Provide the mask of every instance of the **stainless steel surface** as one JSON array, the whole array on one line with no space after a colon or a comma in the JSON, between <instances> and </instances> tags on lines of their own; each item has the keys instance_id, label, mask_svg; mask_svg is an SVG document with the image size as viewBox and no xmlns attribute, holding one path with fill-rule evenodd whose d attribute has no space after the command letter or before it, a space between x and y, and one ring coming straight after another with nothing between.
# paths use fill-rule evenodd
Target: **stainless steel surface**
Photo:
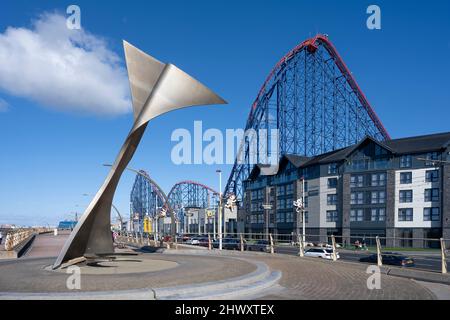
<instances>
[{"instance_id":1,"label":"stainless steel surface","mask_svg":"<svg viewBox=\"0 0 450 320\"><path fill-rule=\"evenodd\" d=\"M107 177L74 229L52 267L57 268L63 263L86 254L101 254L114 252L110 225L110 215L113 197L120 178L138 146L148 123L152 119L164 113L189 106L217 104L226 104L224 100L202 84L172 64L164 64L124 41L125 56L130 84L134 114L134 124L121 149Z\"/></svg>"}]
</instances>

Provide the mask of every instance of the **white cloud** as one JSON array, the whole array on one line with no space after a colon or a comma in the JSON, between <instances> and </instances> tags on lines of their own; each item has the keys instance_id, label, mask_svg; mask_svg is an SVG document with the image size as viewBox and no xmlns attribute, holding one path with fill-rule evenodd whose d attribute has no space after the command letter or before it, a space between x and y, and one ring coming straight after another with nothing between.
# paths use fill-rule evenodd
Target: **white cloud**
<instances>
[{"instance_id":1,"label":"white cloud","mask_svg":"<svg viewBox=\"0 0 450 320\"><path fill-rule=\"evenodd\" d=\"M74 111L85 113L106 114L121 114L131 111L131 105L129 95L129 86L126 71L119 56L109 49L105 40L94 35L84 30L71 30L66 27L66 17L56 13L50 14L42 14L33 24L31 28L22 28L8 27L4 33L0 33L0 89L14 95L26 98L57 110Z\"/></svg>"},{"instance_id":2,"label":"white cloud","mask_svg":"<svg viewBox=\"0 0 450 320\"><path fill-rule=\"evenodd\" d=\"M0 99L0 112L2 112L7 111L9 107L9 103L3 99L1 97Z\"/></svg>"}]
</instances>

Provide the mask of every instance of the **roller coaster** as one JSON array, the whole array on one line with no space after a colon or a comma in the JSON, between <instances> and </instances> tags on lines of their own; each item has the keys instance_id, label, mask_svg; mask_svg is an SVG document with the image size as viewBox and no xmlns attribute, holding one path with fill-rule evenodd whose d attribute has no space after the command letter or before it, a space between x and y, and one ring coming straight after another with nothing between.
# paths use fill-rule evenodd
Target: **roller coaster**
<instances>
[{"instance_id":1,"label":"roller coaster","mask_svg":"<svg viewBox=\"0 0 450 320\"><path fill-rule=\"evenodd\" d=\"M280 157L285 154L293 154L305 156L314 156L345 147L356 143L367 135L381 141L391 138L334 46L325 35L320 34L301 43L282 57L269 74L262 86L250 110L246 124L245 130L275 129L279 130L278 152ZM239 201L243 195L243 183L248 177L254 166L249 159L253 156L249 153L251 141L245 139L240 146L244 152L243 161L235 162L225 188L224 194L234 194ZM257 150L256 155L267 160L273 150ZM266 142L267 146L273 145Z\"/></svg>"},{"instance_id":2,"label":"roller coaster","mask_svg":"<svg viewBox=\"0 0 450 320\"><path fill-rule=\"evenodd\" d=\"M313 156L342 148L356 143L367 135L381 141L391 138L338 52L327 36L321 34L302 42L282 57L268 75L251 107L244 130L253 129L257 131L262 129L269 133L272 129L278 129L278 153L280 157L286 154ZM162 191L137 176L131 194L131 210L140 214L154 216L161 207L169 205L179 219L183 217L185 210L192 208L208 208L217 206L218 193L203 184L191 181L182 181L174 185L166 198ZM243 183L249 176L255 164L250 160L254 155L250 154L251 139L245 139L240 146L243 153L242 161L235 161L224 191L224 196L235 195L239 203L243 195ZM272 157L269 140L264 150L257 150L258 161Z\"/></svg>"}]
</instances>

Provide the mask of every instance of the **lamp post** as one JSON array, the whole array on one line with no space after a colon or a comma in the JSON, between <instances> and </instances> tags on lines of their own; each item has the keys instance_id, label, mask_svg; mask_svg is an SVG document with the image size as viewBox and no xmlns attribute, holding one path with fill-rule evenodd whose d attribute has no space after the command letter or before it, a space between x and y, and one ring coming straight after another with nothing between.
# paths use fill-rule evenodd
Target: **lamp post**
<instances>
[{"instance_id":1,"label":"lamp post","mask_svg":"<svg viewBox=\"0 0 450 320\"><path fill-rule=\"evenodd\" d=\"M173 240L174 241L175 241L176 235L176 220L175 213L170 206L169 200L168 200L167 196L155 181L151 179L148 175L140 171L130 167L126 167L125 169L133 172L143 177L153 185L155 186L164 200L171 215L171 232ZM111 167L113 165L109 164L103 164L103 166Z\"/></svg>"},{"instance_id":2,"label":"lamp post","mask_svg":"<svg viewBox=\"0 0 450 320\"><path fill-rule=\"evenodd\" d=\"M262 206L265 211L265 232L267 240L268 240L269 234L269 222L270 224L269 214L270 210L274 207L270 204L263 204Z\"/></svg>"},{"instance_id":3,"label":"lamp post","mask_svg":"<svg viewBox=\"0 0 450 320\"><path fill-rule=\"evenodd\" d=\"M302 218L302 236L303 244L306 240L305 235L305 205L304 207L305 201L305 195L304 191L305 187L305 181L303 177L302 180L302 197L293 202L293 206L296 208L296 212L297 214L301 212Z\"/></svg>"},{"instance_id":4,"label":"lamp post","mask_svg":"<svg viewBox=\"0 0 450 320\"><path fill-rule=\"evenodd\" d=\"M219 198L218 217L218 230L219 246L219 250L222 250L222 185L222 171L218 169L218 170L215 171L219 174Z\"/></svg>"}]
</instances>

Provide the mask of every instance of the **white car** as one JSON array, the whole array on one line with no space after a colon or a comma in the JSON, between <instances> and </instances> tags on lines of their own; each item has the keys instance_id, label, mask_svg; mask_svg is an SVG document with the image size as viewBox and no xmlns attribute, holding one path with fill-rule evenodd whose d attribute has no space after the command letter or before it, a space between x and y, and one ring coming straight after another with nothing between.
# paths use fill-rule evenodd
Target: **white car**
<instances>
[{"instance_id":1,"label":"white car","mask_svg":"<svg viewBox=\"0 0 450 320\"><path fill-rule=\"evenodd\" d=\"M187 244L194 245L199 245L200 243L199 239L194 237L195 238L192 238L186 241Z\"/></svg>"},{"instance_id":2,"label":"white car","mask_svg":"<svg viewBox=\"0 0 450 320\"><path fill-rule=\"evenodd\" d=\"M332 249L322 248L312 248L308 250L307 250L304 255L307 257L316 257L320 258L327 259L331 260L333 251ZM339 259L340 257L338 252L336 252L336 258Z\"/></svg>"}]
</instances>

